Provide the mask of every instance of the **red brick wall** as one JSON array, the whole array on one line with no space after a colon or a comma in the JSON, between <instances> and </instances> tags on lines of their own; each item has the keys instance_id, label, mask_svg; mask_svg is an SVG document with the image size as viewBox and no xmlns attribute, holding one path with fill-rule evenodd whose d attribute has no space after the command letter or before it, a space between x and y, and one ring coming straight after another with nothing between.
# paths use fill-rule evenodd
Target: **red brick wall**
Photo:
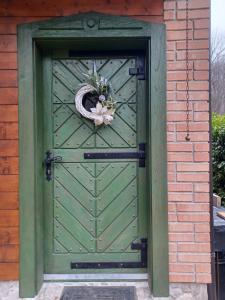
<instances>
[{"instance_id":1,"label":"red brick wall","mask_svg":"<svg viewBox=\"0 0 225 300\"><path fill-rule=\"evenodd\" d=\"M166 0L164 4L164 18L167 29L167 76L168 138L169 214L170 279L171 282L199 282L206 283L211 281L210 250L209 180L209 49L209 0L189 0L189 50L190 106L190 142L185 142L186 116L186 72L185 53L186 45L185 40L186 18L185 1L180 0L174 1Z\"/></svg>"},{"instance_id":2,"label":"red brick wall","mask_svg":"<svg viewBox=\"0 0 225 300\"><path fill-rule=\"evenodd\" d=\"M80 12L95 11L119 15L126 15L150 22L161 22L165 19L168 31L167 35L168 81L168 148L169 202L170 278L171 282L210 282L209 210L209 149L208 142L209 138L208 129L208 29L209 23L208 0L189 0L190 4L190 60L191 134L191 142L187 143L184 141L185 131L185 64L184 60L185 42L184 1L165 1L163 11L163 0L133 0L93 1L89 3L85 0L74 1L70 0L60 1L56 0L40 1L36 0L24 1L0 1L0 280L18 279L18 228L19 224L18 215L18 140L17 91L17 57L16 24L39 20L59 16L75 14Z\"/></svg>"}]
</instances>

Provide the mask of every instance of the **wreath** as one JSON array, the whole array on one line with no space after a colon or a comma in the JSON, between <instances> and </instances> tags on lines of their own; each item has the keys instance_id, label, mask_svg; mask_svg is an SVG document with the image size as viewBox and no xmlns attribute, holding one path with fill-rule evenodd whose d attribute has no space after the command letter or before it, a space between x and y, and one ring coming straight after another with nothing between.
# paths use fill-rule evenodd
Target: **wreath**
<instances>
[{"instance_id":1,"label":"wreath","mask_svg":"<svg viewBox=\"0 0 225 300\"><path fill-rule=\"evenodd\" d=\"M87 78L87 82L81 84L81 86L78 90L75 96L75 105L78 112L83 116L93 121L96 126L103 124L107 125L111 124L114 118L114 114L116 110L116 102L114 99L111 85L109 81L105 78L99 75L96 70L96 65L97 64L93 63L93 70L89 70L87 74L82 74Z\"/></svg>"}]
</instances>

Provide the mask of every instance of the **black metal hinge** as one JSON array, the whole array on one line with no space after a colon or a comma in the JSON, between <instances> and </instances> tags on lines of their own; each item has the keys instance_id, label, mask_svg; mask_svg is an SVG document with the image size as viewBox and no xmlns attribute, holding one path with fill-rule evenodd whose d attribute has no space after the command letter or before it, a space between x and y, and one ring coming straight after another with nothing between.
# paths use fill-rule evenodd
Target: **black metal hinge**
<instances>
[{"instance_id":1,"label":"black metal hinge","mask_svg":"<svg viewBox=\"0 0 225 300\"><path fill-rule=\"evenodd\" d=\"M131 247L132 250L140 250L141 252L141 261L137 262L71 262L71 269L104 269L125 268L146 268L147 266L147 239L143 237L140 241L140 243L136 243L132 242Z\"/></svg>"},{"instance_id":2,"label":"black metal hinge","mask_svg":"<svg viewBox=\"0 0 225 300\"><path fill-rule=\"evenodd\" d=\"M134 68L129 68L129 75L136 75L139 81L140 80L144 80L146 79L145 72L145 60L144 56L138 56L136 60L136 67Z\"/></svg>"}]
</instances>

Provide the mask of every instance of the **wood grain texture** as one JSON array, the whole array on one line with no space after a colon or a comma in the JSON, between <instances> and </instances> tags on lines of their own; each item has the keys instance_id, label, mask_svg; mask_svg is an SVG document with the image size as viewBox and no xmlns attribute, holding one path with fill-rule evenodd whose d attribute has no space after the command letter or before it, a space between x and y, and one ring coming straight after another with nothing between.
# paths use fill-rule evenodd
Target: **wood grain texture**
<instances>
[{"instance_id":1,"label":"wood grain texture","mask_svg":"<svg viewBox=\"0 0 225 300\"><path fill-rule=\"evenodd\" d=\"M0 88L0 105L3 104L17 104L18 102L18 89L16 88L11 88L13 87L7 88L3 87L5 88Z\"/></svg>"},{"instance_id":2,"label":"wood grain texture","mask_svg":"<svg viewBox=\"0 0 225 300\"><path fill-rule=\"evenodd\" d=\"M19 219L18 210L0 210L0 227L18 227L19 225Z\"/></svg>"},{"instance_id":3,"label":"wood grain texture","mask_svg":"<svg viewBox=\"0 0 225 300\"><path fill-rule=\"evenodd\" d=\"M0 280L5 280L3 281L12 280L18 280L19 274L19 264L17 263L0 263Z\"/></svg>"},{"instance_id":4,"label":"wood grain texture","mask_svg":"<svg viewBox=\"0 0 225 300\"><path fill-rule=\"evenodd\" d=\"M5 245L18 245L19 243L18 234L19 232L18 227L12 227L6 228L8 227L4 227L0 228L0 246Z\"/></svg>"},{"instance_id":5,"label":"wood grain texture","mask_svg":"<svg viewBox=\"0 0 225 300\"><path fill-rule=\"evenodd\" d=\"M18 122L3 122L5 123L0 123L0 140L17 140L18 138ZM0 107L1 109L1 105Z\"/></svg>"},{"instance_id":6,"label":"wood grain texture","mask_svg":"<svg viewBox=\"0 0 225 300\"><path fill-rule=\"evenodd\" d=\"M18 262L19 260L19 246L17 245L0 245L0 264L8 262L9 263L14 262Z\"/></svg>"},{"instance_id":7,"label":"wood grain texture","mask_svg":"<svg viewBox=\"0 0 225 300\"><path fill-rule=\"evenodd\" d=\"M0 192L0 197L1 201L0 202L0 209L5 210L14 209L12 210L18 209L19 205L18 194L18 192L11 192L8 191L4 192Z\"/></svg>"},{"instance_id":8,"label":"wood grain texture","mask_svg":"<svg viewBox=\"0 0 225 300\"><path fill-rule=\"evenodd\" d=\"M116 0L111 1L103 0L104 1L96 0L92 0L90 3L85 0L80 0L76 1L70 0L64 0L62 5L61 1L54 0L46 1L39 2L35 0L27 1L22 1L13 0L9 1L1 1L0 6L0 16L57 16L76 14L77 13L94 11L98 12L111 14L130 15L163 15L163 1L147 0L138 1L134 0L129 0L124 1Z\"/></svg>"}]
</instances>

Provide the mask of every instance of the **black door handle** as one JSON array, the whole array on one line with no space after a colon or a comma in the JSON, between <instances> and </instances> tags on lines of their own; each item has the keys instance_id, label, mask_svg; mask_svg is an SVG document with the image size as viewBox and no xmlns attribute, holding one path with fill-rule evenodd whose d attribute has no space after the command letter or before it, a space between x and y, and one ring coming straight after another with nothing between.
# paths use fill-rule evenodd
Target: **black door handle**
<instances>
[{"instance_id":1,"label":"black door handle","mask_svg":"<svg viewBox=\"0 0 225 300\"><path fill-rule=\"evenodd\" d=\"M44 161L46 177L47 181L50 181L52 178L52 163L54 162L58 162L62 161L62 157L60 156L54 156L52 152L48 150L46 153L46 157Z\"/></svg>"}]
</instances>

